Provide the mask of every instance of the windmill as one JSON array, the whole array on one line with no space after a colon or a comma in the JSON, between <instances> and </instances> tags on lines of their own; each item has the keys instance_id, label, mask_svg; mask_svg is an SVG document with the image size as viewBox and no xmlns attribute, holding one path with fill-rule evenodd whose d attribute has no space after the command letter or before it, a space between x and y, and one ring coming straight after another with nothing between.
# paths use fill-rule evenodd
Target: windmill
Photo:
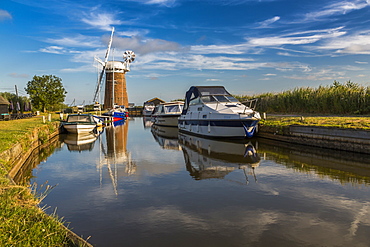
<instances>
[{"instance_id":1,"label":"windmill","mask_svg":"<svg viewBox=\"0 0 370 247\"><path fill-rule=\"evenodd\" d=\"M123 55L123 61L108 61L114 33L114 29L113 27L105 56L104 62L95 56L95 60L99 62L102 66L102 69L99 75L96 89L94 97L94 102L98 101L100 90L102 85L101 81L105 73L105 84L104 107L107 109L112 108L116 105L128 107L128 97L127 93L125 73L130 71L130 65L135 59L135 55L133 51L125 51Z\"/></svg>"}]
</instances>

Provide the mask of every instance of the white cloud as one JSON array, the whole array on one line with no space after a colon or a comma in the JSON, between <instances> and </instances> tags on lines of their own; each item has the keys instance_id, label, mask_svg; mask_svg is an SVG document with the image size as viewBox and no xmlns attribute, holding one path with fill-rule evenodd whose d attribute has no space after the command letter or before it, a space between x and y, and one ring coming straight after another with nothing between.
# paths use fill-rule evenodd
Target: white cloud
<instances>
[{"instance_id":1,"label":"white cloud","mask_svg":"<svg viewBox=\"0 0 370 247\"><path fill-rule=\"evenodd\" d=\"M74 37L64 37L60 39L52 39L50 38L46 40L48 43L52 43L57 45L71 47L86 47L90 48L102 46L98 38L94 37L85 36L81 35L78 35Z\"/></svg>"},{"instance_id":2,"label":"white cloud","mask_svg":"<svg viewBox=\"0 0 370 247\"><path fill-rule=\"evenodd\" d=\"M59 54L64 54L68 51L65 50L65 48L57 46L48 46L50 47L43 48L38 51L46 53Z\"/></svg>"},{"instance_id":3,"label":"white cloud","mask_svg":"<svg viewBox=\"0 0 370 247\"><path fill-rule=\"evenodd\" d=\"M115 18L115 15L111 13L98 13L92 12L88 14L85 14L85 17L81 19L81 21L95 28L98 28L102 30L111 31L113 25L119 25L123 24L123 22Z\"/></svg>"},{"instance_id":4,"label":"white cloud","mask_svg":"<svg viewBox=\"0 0 370 247\"><path fill-rule=\"evenodd\" d=\"M310 44L326 39L332 38L336 38L346 34L346 31L340 31L341 27L339 28L320 30L314 30L298 33L291 33L286 35L280 36L269 37L259 38L252 38L248 40L249 44L255 46L272 46L291 45L295 45ZM312 35L303 35L306 34L310 34L313 33Z\"/></svg>"},{"instance_id":5,"label":"white cloud","mask_svg":"<svg viewBox=\"0 0 370 247\"><path fill-rule=\"evenodd\" d=\"M247 51L253 47L246 45L248 44L238 44L236 45L209 45L207 46L203 45L199 45L191 46L190 51L191 52L195 54L227 54L234 55L243 54Z\"/></svg>"},{"instance_id":6,"label":"white cloud","mask_svg":"<svg viewBox=\"0 0 370 247\"><path fill-rule=\"evenodd\" d=\"M28 78L31 76L28 74L21 74L15 73L11 73L7 75L14 78Z\"/></svg>"},{"instance_id":7,"label":"white cloud","mask_svg":"<svg viewBox=\"0 0 370 247\"><path fill-rule=\"evenodd\" d=\"M334 1L334 2L327 5L317 11L311 12L305 15L305 19L308 20L313 20L332 16L337 15L343 15L355 10L358 10L369 6L370 4L368 0L354 0L350 1L338 1L340 2Z\"/></svg>"},{"instance_id":8,"label":"white cloud","mask_svg":"<svg viewBox=\"0 0 370 247\"><path fill-rule=\"evenodd\" d=\"M129 1L138 2L143 4L152 5L159 5L168 7L172 7L177 5L177 1L175 0L131 0Z\"/></svg>"},{"instance_id":9,"label":"white cloud","mask_svg":"<svg viewBox=\"0 0 370 247\"><path fill-rule=\"evenodd\" d=\"M177 51L183 49L179 43L173 42L160 39L143 39L139 37L123 38L119 37L115 37L113 40L113 47L114 47L126 50L132 50L136 53L142 55L148 54L150 53L161 52L168 51L166 52Z\"/></svg>"},{"instance_id":10,"label":"white cloud","mask_svg":"<svg viewBox=\"0 0 370 247\"><path fill-rule=\"evenodd\" d=\"M368 31L364 31L360 33L348 35L329 40L323 45L316 48L318 49L330 50L334 50L337 52L335 53L352 54L370 54L370 30Z\"/></svg>"},{"instance_id":11,"label":"white cloud","mask_svg":"<svg viewBox=\"0 0 370 247\"><path fill-rule=\"evenodd\" d=\"M258 28L267 28L272 24L281 19L280 18L279 16L275 16L275 17L269 19L259 23L258 22L259 26Z\"/></svg>"},{"instance_id":12,"label":"white cloud","mask_svg":"<svg viewBox=\"0 0 370 247\"><path fill-rule=\"evenodd\" d=\"M0 9L0 21L6 20L8 19L12 19L12 17L10 13L8 11Z\"/></svg>"}]
</instances>

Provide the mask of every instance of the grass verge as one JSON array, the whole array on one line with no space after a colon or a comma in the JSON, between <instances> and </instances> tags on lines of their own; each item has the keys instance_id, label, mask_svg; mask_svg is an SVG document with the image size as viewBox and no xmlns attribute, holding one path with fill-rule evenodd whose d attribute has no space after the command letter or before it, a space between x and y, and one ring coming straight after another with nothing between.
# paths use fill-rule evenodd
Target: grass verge
<instances>
[{"instance_id":1,"label":"grass verge","mask_svg":"<svg viewBox=\"0 0 370 247\"><path fill-rule=\"evenodd\" d=\"M364 117L340 116L295 116L273 115L268 115L266 119L261 121L261 124L268 126L283 127L281 126L298 125L321 126L327 127L348 128L356 129L370 130L370 117L362 116Z\"/></svg>"},{"instance_id":2,"label":"grass verge","mask_svg":"<svg viewBox=\"0 0 370 247\"><path fill-rule=\"evenodd\" d=\"M42 198L37 195L35 191L25 186L14 185L8 177L8 173L11 168L11 164L4 162L4 158L0 156L0 246L79 246L72 242L68 236L68 230L63 225L62 220L55 215L48 215L38 206ZM0 155L18 143L22 144L22 150L27 151L33 135L35 135L35 129L42 130L37 132L39 141L47 141L47 133L55 131L56 122L59 116L53 113L51 122L47 121L43 124L42 117L35 117L26 119L7 121L0 121Z\"/></svg>"}]
</instances>

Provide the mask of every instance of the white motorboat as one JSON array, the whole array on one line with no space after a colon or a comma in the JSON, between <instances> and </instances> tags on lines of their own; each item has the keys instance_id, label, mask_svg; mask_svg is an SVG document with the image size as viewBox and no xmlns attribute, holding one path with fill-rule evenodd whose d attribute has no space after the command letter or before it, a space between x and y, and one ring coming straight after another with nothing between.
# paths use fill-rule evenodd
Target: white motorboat
<instances>
[{"instance_id":1,"label":"white motorboat","mask_svg":"<svg viewBox=\"0 0 370 247\"><path fill-rule=\"evenodd\" d=\"M142 113L144 117L149 116L151 116L155 108L155 107L154 103L148 102L150 103L144 103L143 109Z\"/></svg>"},{"instance_id":2,"label":"white motorboat","mask_svg":"<svg viewBox=\"0 0 370 247\"><path fill-rule=\"evenodd\" d=\"M178 120L179 131L195 135L218 138L249 138L254 136L258 131L258 123L261 118L259 113L251 108L243 104L236 99L222 86L193 86L186 92L184 108L181 115Z\"/></svg>"},{"instance_id":3,"label":"white motorboat","mask_svg":"<svg viewBox=\"0 0 370 247\"><path fill-rule=\"evenodd\" d=\"M91 132L97 127L97 123L94 118L92 114L69 114L67 118L62 124L62 125L68 132L73 133L79 134L82 133L87 133Z\"/></svg>"},{"instance_id":4,"label":"white motorboat","mask_svg":"<svg viewBox=\"0 0 370 247\"><path fill-rule=\"evenodd\" d=\"M170 126L177 127L178 125L178 119L181 114L182 110L183 110L184 102L180 101L173 101L175 102L170 102L162 103L156 106L153 112L152 117L152 121L154 125L165 126Z\"/></svg>"}]
</instances>

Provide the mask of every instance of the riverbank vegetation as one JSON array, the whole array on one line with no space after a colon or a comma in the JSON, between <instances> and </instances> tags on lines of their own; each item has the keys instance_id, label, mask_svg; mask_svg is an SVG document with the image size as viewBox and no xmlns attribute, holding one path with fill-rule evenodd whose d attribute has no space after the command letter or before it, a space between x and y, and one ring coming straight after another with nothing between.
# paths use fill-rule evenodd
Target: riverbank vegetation
<instances>
[{"instance_id":1,"label":"riverbank vegetation","mask_svg":"<svg viewBox=\"0 0 370 247\"><path fill-rule=\"evenodd\" d=\"M55 215L49 216L38 206L48 189L47 189L42 192L36 191L35 187L28 187L13 184L8 177L8 173L12 167L10 161L8 161L4 154L9 149L17 144L21 144L24 152L29 150L32 137L37 129L37 138L42 142L47 142L48 134L55 131L58 124L58 114L52 114L51 121L48 121L48 115L43 115L47 119L44 124L41 116L25 119L6 121L0 121L0 246L77 246L68 236L69 230L63 226L62 220ZM43 187L48 188L48 186Z\"/></svg>"},{"instance_id":2,"label":"riverbank vegetation","mask_svg":"<svg viewBox=\"0 0 370 247\"><path fill-rule=\"evenodd\" d=\"M297 114L351 114L359 115L366 114L370 114L370 87L365 87L351 81L342 84L342 83L335 81L331 86L321 86L317 88L312 88L308 87L304 88L297 88L279 93L268 93L251 96L236 96L241 102L246 101L254 98L258 98L256 110L260 112L274 113Z\"/></svg>"},{"instance_id":3,"label":"riverbank vegetation","mask_svg":"<svg viewBox=\"0 0 370 247\"><path fill-rule=\"evenodd\" d=\"M370 117L364 116L307 116L303 116L295 115L297 116L285 115L271 115L267 114L265 119L260 122L262 125L275 126L303 125L316 126L331 127L344 128L359 129L366 130L370 130Z\"/></svg>"},{"instance_id":4,"label":"riverbank vegetation","mask_svg":"<svg viewBox=\"0 0 370 247\"><path fill-rule=\"evenodd\" d=\"M32 193L27 187L14 185L6 178L6 172L4 168L0 168L0 246L72 246L74 245L67 236L68 232L66 228L62 225L61 220L55 216L50 216L44 213L44 211L37 206L40 201L39 197Z\"/></svg>"}]
</instances>

